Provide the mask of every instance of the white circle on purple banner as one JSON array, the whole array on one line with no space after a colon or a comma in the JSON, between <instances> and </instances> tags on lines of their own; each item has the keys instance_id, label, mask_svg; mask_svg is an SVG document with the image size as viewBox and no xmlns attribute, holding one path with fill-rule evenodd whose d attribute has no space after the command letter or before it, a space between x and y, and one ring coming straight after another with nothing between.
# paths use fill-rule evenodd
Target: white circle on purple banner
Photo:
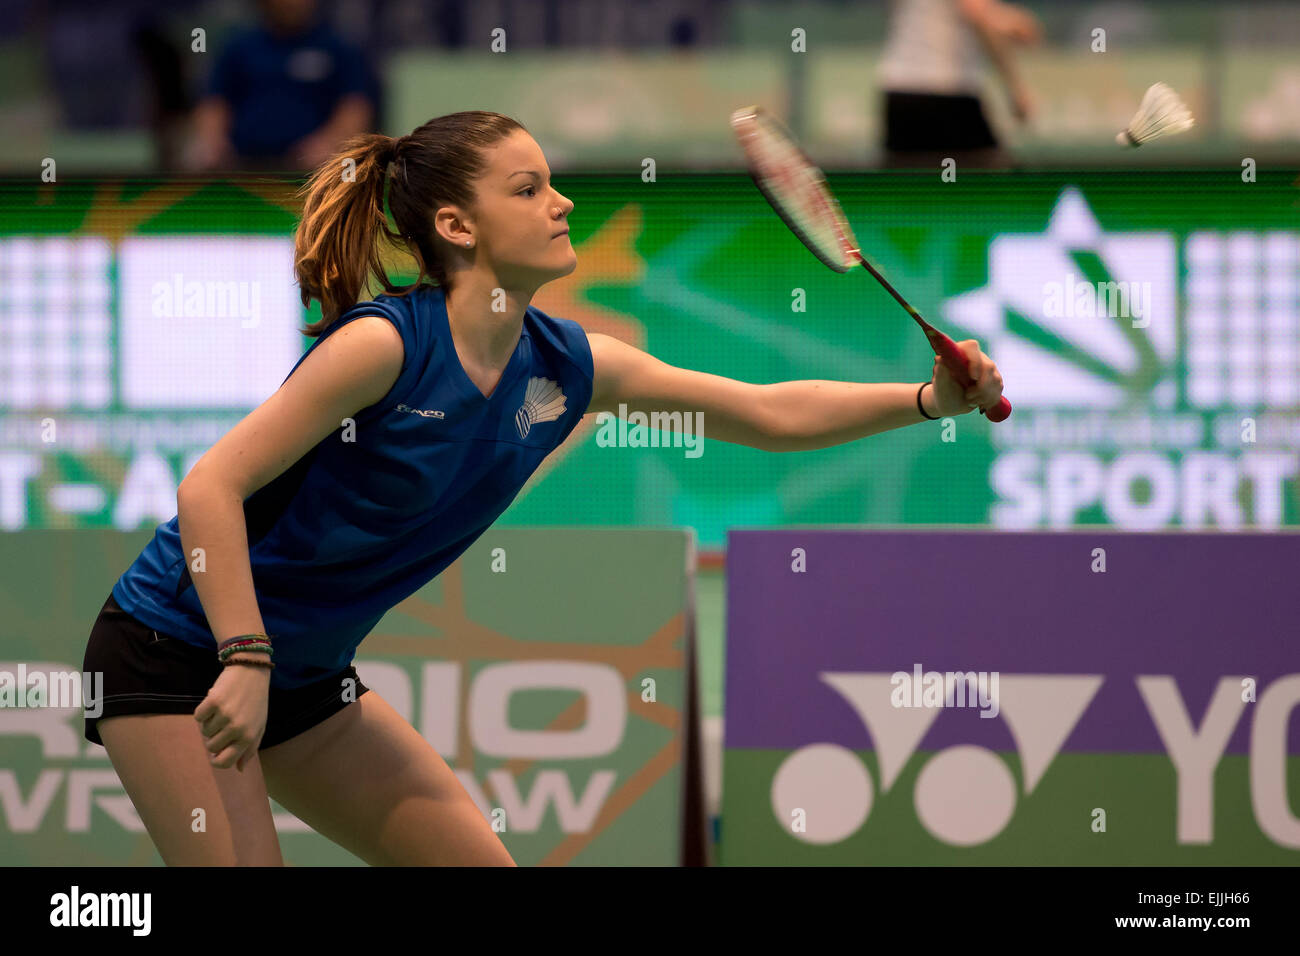
<instances>
[{"instance_id":1,"label":"white circle on purple banner","mask_svg":"<svg viewBox=\"0 0 1300 956\"><path fill-rule=\"evenodd\" d=\"M983 747L964 745L946 749L929 760L921 770L915 785L914 804L918 819L933 836L947 843L958 846L973 846L990 840L1004 829L1014 812L1016 801L1015 782L1010 770L997 755Z\"/></svg>"},{"instance_id":2,"label":"white circle on purple banner","mask_svg":"<svg viewBox=\"0 0 1300 956\"><path fill-rule=\"evenodd\" d=\"M869 814L873 797L872 779L865 765L854 751L836 744L816 744L803 747L790 754L781 764L774 776L771 789L772 806L779 824L799 840L814 844L828 844L842 841L859 829ZM804 810L805 832L792 830L795 809Z\"/></svg>"}]
</instances>

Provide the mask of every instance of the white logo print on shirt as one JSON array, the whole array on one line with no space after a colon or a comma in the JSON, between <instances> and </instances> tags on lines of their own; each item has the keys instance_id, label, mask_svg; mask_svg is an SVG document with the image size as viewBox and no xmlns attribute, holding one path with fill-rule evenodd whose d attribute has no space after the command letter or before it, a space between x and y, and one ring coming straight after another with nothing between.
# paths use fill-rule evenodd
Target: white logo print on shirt
<instances>
[{"instance_id":1,"label":"white logo print on shirt","mask_svg":"<svg viewBox=\"0 0 1300 956\"><path fill-rule=\"evenodd\" d=\"M412 408L402 403L398 403L395 410L418 414L425 417L429 417L441 419L445 417L445 413L441 410L429 409L418 409Z\"/></svg>"},{"instance_id":2,"label":"white logo print on shirt","mask_svg":"<svg viewBox=\"0 0 1300 956\"><path fill-rule=\"evenodd\" d=\"M525 438L533 424L555 420L566 411L566 399L558 383L552 380L534 376L528 383L524 401L516 413L515 417L516 425L520 438Z\"/></svg>"}]
</instances>

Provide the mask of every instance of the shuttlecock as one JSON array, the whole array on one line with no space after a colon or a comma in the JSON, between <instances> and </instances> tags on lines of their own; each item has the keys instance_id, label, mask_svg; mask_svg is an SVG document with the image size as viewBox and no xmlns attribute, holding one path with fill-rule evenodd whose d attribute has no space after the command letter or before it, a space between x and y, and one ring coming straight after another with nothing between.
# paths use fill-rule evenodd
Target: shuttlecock
<instances>
[{"instance_id":1,"label":"shuttlecock","mask_svg":"<svg viewBox=\"0 0 1300 956\"><path fill-rule=\"evenodd\" d=\"M1149 140L1190 129L1194 124L1191 112L1175 91L1165 84L1157 82L1147 90L1136 114L1127 128L1116 136L1116 142L1123 146L1136 147Z\"/></svg>"}]
</instances>

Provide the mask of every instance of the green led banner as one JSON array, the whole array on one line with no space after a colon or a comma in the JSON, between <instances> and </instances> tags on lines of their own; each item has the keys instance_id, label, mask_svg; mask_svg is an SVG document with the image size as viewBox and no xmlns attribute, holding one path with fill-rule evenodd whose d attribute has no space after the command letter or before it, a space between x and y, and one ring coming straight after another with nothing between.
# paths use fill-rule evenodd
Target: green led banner
<instances>
[{"instance_id":1,"label":"green led banner","mask_svg":"<svg viewBox=\"0 0 1300 956\"><path fill-rule=\"evenodd\" d=\"M387 612L361 644L355 661L360 680L409 722L447 763L518 864L525 866L694 866L705 860L695 661L694 542L688 529L492 528L441 574ZM0 536L0 561L7 587L0 589L0 860L9 865L149 866L162 862L102 746L84 740L83 708L102 714L103 674L82 671L89 632L117 577L147 541L147 535L94 530ZM326 839L276 802L273 814L286 864L297 866L358 865L358 855Z\"/></svg>"},{"instance_id":2,"label":"green led banner","mask_svg":"<svg viewBox=\"0 0 1300 956\"><path fill-rule=\"evenodd\" d=\"M774 454L710 439L707 417L699 447L642 430L602 430L592 414L545 463L502 518L503 524L690 525L705 549L723 546L726 528L821 524L959 524L1021 530L1106 526L1123 530L1273 528L1300 523L1300 199L1296 171L1196 171L1004 173L842 174L829 177L865 252L925 317L958 340L974 337L999 365L1015 414L996 426L976 415L917 425L817 451ZM151 527L175 514L175 485L209 446L277 388L307 343L295 329L318 315L302 310L292 272L295 182L263 180L98 181L61 184L0 183L0 528L111 527L129 531ZM918 383L929 377L933 357L916 325L863 270L840 276L821 266L783 226L744 175L676 175L661 166L653 183L639 175L558 177L556 186L576 203L570 222L579 268L538 292L534 306L644 348L667 363L750 382L809 380Z\"/></svg>"}]
</instances>

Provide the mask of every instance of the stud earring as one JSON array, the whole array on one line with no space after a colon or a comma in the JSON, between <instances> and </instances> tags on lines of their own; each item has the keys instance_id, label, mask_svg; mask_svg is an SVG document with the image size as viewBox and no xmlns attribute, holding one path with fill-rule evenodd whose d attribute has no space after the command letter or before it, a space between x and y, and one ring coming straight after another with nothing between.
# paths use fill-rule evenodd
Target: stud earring
<instances>
[{"instance_id":1,"label":"stud earring","mask_svg":"<svg viewBox=\"0 0 1300 956\"><path fill-rule=\"evenodd\" d=\"M466 240L466 247L470 247L471 243L471 241L470 240Z\"/></svg>"}]
</instances>

